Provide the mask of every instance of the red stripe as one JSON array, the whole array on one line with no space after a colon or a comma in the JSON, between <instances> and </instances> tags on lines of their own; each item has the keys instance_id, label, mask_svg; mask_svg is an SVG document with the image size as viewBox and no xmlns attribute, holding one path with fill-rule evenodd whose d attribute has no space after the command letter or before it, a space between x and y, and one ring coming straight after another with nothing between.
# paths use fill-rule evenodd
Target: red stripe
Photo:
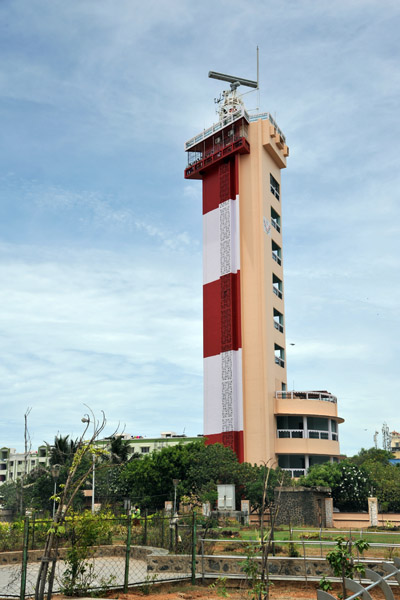
<instances>
[{"instance_id":1,"label":"red stripe","mask_svg":"<svg viewBox=\"0 0 400 600\"><path fill-rule=\"evenodd\" d=\"M203 352L204 358L240 348L242 344L241 333L240 296L240 272L235 274L231 273L223 276L219 279L203 286Z\"/></svg>"},{"instance_id":2,"label":"red stripe","mask_svg":"<svg viewBox=\"0 0 400 600\"><path fill-rule=\"evenodd\" d=\"M205 174L203 180L203 215L219 207L219 204L229 199L235 199L237 194L238 186L238 164L234 156L232 159L217 166Z\"/></svg>"},{"instance_id":3,"label":"red stripe","mask_svg":"<svg viewBox=\"0 0 400 600\"><path fill-rule=\"evenodd\" d=\"M244 450L243 435L243 431L232 431L218 434L205 435L205 441L207 445L218 443L231 448L236 454L240 463L244 461Z\"/></svg>"}]
</instances>

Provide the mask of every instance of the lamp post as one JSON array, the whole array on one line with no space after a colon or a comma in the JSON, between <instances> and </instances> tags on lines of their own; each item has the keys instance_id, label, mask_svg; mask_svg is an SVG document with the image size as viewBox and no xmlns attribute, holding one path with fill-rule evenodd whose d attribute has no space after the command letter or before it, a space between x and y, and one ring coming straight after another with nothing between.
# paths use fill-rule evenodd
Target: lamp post
<instances>
[{"instance_id":1,"label":"lamp post","mask_svg":"<svg viewBox=\"0 0 400 600\"><path fill-rule=\"evenodd\" d=\"M93 515L95 511L96 510L94 510L95 498L95 455L93 452L92 457L92 490L91 511ZM91 421L90 416L86 414L81 420L82 423L86 423L89 425ZM94 429L95 427L95 422L94 424Z\"/></svg>"},{"instance_id":2,"label":"lamp post","mask_svg":"<svg viewBox=\"0 0 400 600\"><path fill-rule=\"evenodd\" d=\"M175 516L176 512L176 505L177 491L177 487L180 482L180 480L178 479L174 479L172 480L174 487L174 499L173 512L173 516Z\"/></svg>"},{"instance_id":3,"label":"lamp post","mask_svg":"<svg viewBox=\"0 0 400 600\"><path fill-rule=\"evenodd\" d=\"M54 482L53 504L53 520L55 516L55 498L57 490L57 480L59 476L60 472L60 468L61 468L59 464L56 464L51 466L51 474L53 478Z\"/></svg>"}]
</instances>

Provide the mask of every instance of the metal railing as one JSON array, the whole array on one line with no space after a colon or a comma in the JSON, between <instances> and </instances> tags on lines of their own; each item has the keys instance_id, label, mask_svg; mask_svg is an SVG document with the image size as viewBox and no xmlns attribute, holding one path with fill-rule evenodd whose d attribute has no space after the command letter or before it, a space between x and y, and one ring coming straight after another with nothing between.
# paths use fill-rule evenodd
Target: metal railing
<instances>
[{"instance_id":1,"label":"metal railing","mask_svg":"<svg viewBox=\"0 0 400 600\"><path fill-rule=\"evenodd\" d=\"M280 233L280 225L273 219L271 219L271 223L274 228L275 228L278 233Z\"/></svg>"},{"instance_id":2,"label":"metal railing","mask_svg":"<svg viewBox=\"0 0 400 600\"><path fill-rule=\"evenodd\" d=\"M272 185L270 185L270 190L271 192L278 201L280 201L280 192Z\"/></svg>"},{"instance_id":3,"label":"metal railing","mask_svg":"<svg viewBox=\"0 0 400 600\"><path fill-rule=\"evenodd\" d=\"M244 107L226 116L221 120L215 123L208 128L203 130L202 132L190 139L185 144L185 152L197 144L203 141L218 131L244 117L248 123L260 120L269 120L281 137L284 143L286 143L286 139L283 133L278 126L276 122L270 114L271 113L265 112L250 116Z\"/></svg>"},{"instance_id":4,"label":"metal railing","mask_svg":"<svg viewBox=\"0 0 400 600\"><path fill-rule=\"evenodd\" d=\"M334 403L337 403L337 398L331 394L327 392L317 391L276 391L274 396L278 399L289 399L293 400L300 399L311 400L326 401Z\"/></svg>"},{"instance_id":5,"label":"metal railing","mask_svg":"<svg viewBox=\"0 0 400 600\"><path fill-rule=\"evenodd\" d=\"M281 290L273 285L273 291L275 294L276 295L277 295L281 300L283 295Z\"/></svg>"},{"instance_id":6,"label":"metal railing","mask_svg":"<svg viewBox=\"0 0 400 600\"><path fill-rule=\"evenodd\" d=\"M275 253L273 252L272 251L272 256L275 261L280 265L281 265L282 261L281 262L281 257Z\"/></svg>"},{"instance_id":7,"label":"metal railing","mask_svg":"<svg viewBox=\"0 0 400 600\"><path fill-rule=\"evenodd\" d=\"M282 324L274 320L274 325L275 329L276 329L281 332L282 332L282 334L284 329Z\"/></svg>"},{"instance_id":8,"label":"metal railing","mask_svg":"<svg viewBox=\"0 0 400 600\"><path fill-rule=\"evenodd\" d=\"M365 568L365 577L371 580L373 582L365 587L358 582L351 579L345 578L345 586L347 590L354 593L346 598L345 600L354 600L360 597L367 599L371 598L369 591L379 586L386 600L394 600L394 596L392 590L388 584L388 580L393 577L394 577L398 586L400 583L400 559L394 556L393 561L394 564L382 562L382 567L388 574L383 576L369 568ZM317 600L327 600L329 599L336 600L335 597L328 593L321 590L317 590Z\"/></svg>"}]
</instances>

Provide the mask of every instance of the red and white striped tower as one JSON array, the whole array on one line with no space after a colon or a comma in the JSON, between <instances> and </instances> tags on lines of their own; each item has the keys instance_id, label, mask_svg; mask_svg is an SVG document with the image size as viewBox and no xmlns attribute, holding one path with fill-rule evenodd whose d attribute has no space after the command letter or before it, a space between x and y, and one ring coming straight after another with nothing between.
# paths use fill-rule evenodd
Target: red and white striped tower
<instances>
[{"instance_id":1,"label":"red and white striped tower","mask_svg":"<svg viewBox=\"0 0 400 600\"><path fill-rule=\"evenodd\" d=\"M184 173L186 178L203 179L203 308L204 372L204 433L207 443L221 443L232 448L240 460L244 461L243 434L242 342L241 325L240 277L240 228L239 205L239 156L251 150L246 138L247 124L242 103L236 96L236 87L231 92L224 93L224 102L220 112L221 120L217 126L205 131L200 140L193 139L186 144L186 148L194 158L194 166L189 166Z\"/></svg>"},{"instance_id":2,"label":"red and white striped tower","mask_svg":"<svg viewBox=\"0 0 400 600\"><path fill-rule=\"evenodd\" d=\"M289 151L285 137L269 112L249 116L235 90L240 84L257 87L257 82L214 73L215 78L230 82L232 89L223 93L218 122L187 142L185 148L190 159L184 177L203 180L203 249L204 271L203 289L204 337L204 432L207 443L221 442L235 451L240 461L278 465L288 470L295 476L305 473L309 466L328 460L337 460L340 452L336 426L343 420L338 416L336 398L327 392L287 392L282 239L281 170L285 168Z\"/></svg>"}]
</instances>

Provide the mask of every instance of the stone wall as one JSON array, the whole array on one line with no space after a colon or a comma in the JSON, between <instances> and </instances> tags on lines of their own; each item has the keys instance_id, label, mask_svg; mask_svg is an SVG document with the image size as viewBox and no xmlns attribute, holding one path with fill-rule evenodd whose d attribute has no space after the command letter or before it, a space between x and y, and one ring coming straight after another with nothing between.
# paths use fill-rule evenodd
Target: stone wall
<instances>
[{"instance_id":1,"label":"stone wall","mask_svg":"<svg viewBox=\"0 0 400 600\"><path fill-rule=\"evenodd\" d=\"M316 487L312 488L302 487L284 487L280 489L275 489L275 503L280 505L275 522L276 525L303 525L313 527L326 527L326 509L325 500L329 497L331 490L327 487Z\"/></svg>"},{"instance_id":2,"label":"stone wall","mask_svg":"<svg viewBox=\"0 0 400 600\"><path fill-rule=\"evenodd\" d=\"M93 556L98 557L103 557L118 556L125 557L126 551L126 547L123 545L109 545L105 546L92 547L94 551ZM13 551L11 552L0 552L0 565L13 564L17 564L22 562L22 551ZM145 561L149 555L153 553L153 548L137 546L132 546L130 553L131 558ZM39 562L44 550L28 550L28 562ZM59 548L59 558L64 560L67 550L66 548ZM157 552L164 552L160 549L157 549ZM166 555L169 552L164 551Z\"/></svg>"},{"instance_id":3,"label":"stone wall","mask_svg":"<svg viewBox=\"0 0 400 600\"><path fill-rule=\"evenodd\" d=\"M309 558L305 560L301 558L276 557L271 556L268 560L270 576L320 578L324 575L334 577L330 566L324 558ZM243 568L243 563L246 558L245 556L206 556L203 560L201 556L196 559L196 571L198 575L204 573L208 578L213 576L218 577L224 576L241 577L246 578ZM191 555L171 556L154 556L148 557L148 570L154 573L166 572L175 573L189 573L191 568ZM381 561L361 561L367 567L383 575L384 571L381 566Z\"/></svg>"}]
</instances>

